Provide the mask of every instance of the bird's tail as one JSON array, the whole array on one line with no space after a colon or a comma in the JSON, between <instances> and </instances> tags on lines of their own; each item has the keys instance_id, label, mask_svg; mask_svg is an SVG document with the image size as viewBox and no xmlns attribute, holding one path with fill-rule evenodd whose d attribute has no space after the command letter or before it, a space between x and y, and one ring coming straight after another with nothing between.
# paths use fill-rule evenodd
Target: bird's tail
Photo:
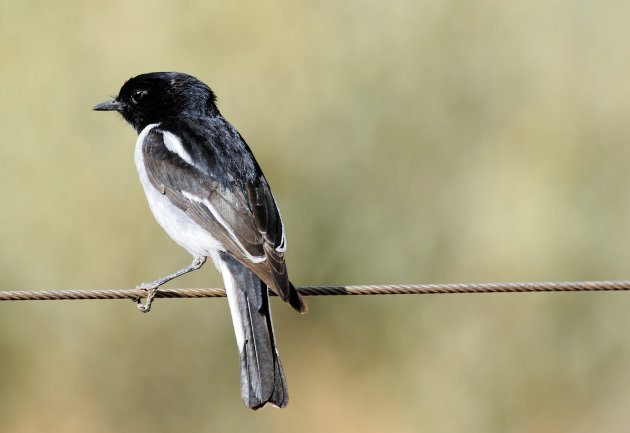
<instances>
[{"instance_id":1,"label":"bird's tail","mask_svg":"<svg viewBox=\"0 0 630 433\"><path fill-rule=\"evenodd\" d=\"M269 403L279 407L286 407L288 400L288 392L285 378L276 348L272 325L267 286L252 272L230 255L226 253L219 253L222 261L220 266L226 287L240 356L241 380L241 391L243 400L246 406L253 409L257 409Z\"/></svg>"}]
</instances>

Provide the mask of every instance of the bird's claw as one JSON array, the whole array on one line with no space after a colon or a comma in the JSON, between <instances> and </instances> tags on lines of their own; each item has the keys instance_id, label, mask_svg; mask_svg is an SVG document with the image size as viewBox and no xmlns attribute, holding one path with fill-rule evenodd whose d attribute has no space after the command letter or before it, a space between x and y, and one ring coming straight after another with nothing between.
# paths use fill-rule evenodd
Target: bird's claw
<instances>
[{"instance_id":1,"label":"bird's claw","mask_svg":"<svg viewBox=\"0 0 630 433\"><path fill-rule=\"evenodd\" d=\"M138 297L139 298L134 299L137 304L137 308L143 313L147 313L149 312L156 293L159 287L160 286L154 283L148 283L144 282L137 285L135 289L143 290L147 292L146 299L143 305L142 298Z\"/></svg>"}]
</instances>

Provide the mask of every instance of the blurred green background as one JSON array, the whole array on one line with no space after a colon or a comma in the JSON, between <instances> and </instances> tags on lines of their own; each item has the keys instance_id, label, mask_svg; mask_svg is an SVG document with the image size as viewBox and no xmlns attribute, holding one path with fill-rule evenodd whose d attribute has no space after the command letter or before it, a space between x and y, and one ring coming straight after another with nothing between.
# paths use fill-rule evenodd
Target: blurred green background
<instances>
[{"instance_id":1,"label":"blurred green background","mask_svg":"<svg viewBox=\"0 0 630 433\"><path fill-rule=\"evenodd\" d=\"M251 145L278 199L289 238L288 265L296 285L606 279L629 279L630 203L630 121L630 10L627 1L347 1L128 2L0 0L0 289L128 288L186 265L191 258L154 223L138 181L132 155L136 134L119 116L91 112L89 108L115 94L128 77L149 71L174 70L191 73L209 84L219 96L219 108ZM300 316L274 299L274 320L292 401L285 410L248 411L240 400L237 352L226 300L158 300L151 313L143 316L130 301L25 302L0 304L0 431L5 432L411 432L459 432L626 431L630 422L630 295L624 293L538 294L311 298L309 315ZM223 284L211 264L174 282L169 287L215 287Z\"/></svg>"}]
</instances>

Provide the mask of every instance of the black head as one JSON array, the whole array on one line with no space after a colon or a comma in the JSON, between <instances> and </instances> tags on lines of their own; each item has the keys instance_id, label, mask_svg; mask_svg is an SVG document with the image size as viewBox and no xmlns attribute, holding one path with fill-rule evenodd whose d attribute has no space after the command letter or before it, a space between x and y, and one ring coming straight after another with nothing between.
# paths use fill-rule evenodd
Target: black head
<instances>
[{"instance_id":1,"label":"black head","mask_svg":"<svg viewBox=\"0 0 630 433\"><path fill-rule=\"evenodd\" d=\"M115 99L96 105L92 110L103 111L117 111L139 132L149 124L162 122L168 119L184 116L215 116L219 114L216 104L216 97L209 87L194 77L183 73L173 72L155 72L136 76L128 80L122 87L118 95Z\"/></svg>"}]
</instances>

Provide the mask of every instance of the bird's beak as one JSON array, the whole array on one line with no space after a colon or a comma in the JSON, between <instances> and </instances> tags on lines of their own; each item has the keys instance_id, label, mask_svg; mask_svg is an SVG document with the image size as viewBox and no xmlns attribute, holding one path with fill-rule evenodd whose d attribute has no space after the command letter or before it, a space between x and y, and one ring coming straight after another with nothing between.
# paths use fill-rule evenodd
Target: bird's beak
<instances>
[{"instance_id":1,"label":"bird's beak","mask_svg":"<svg viewBox=\"0 0 630 433\"><path fill-rule=\"evenodd\" d=\"M112 100L108 101L98 104L92 108L92 110L97 111L120 111L124 105L115 99Z\"/></svg>"}]
</instances>

